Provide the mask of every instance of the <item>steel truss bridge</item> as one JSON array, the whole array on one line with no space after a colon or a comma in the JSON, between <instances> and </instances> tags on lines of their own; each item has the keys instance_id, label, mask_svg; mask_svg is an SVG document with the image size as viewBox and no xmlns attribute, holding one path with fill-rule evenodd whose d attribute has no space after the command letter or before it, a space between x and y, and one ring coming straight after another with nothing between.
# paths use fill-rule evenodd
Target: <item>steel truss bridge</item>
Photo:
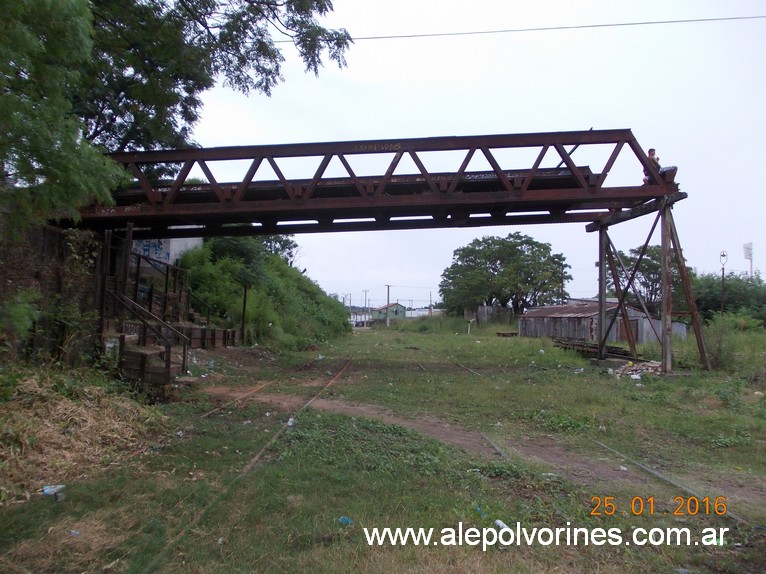
<instances>
[{"instance_id":1,"label":"steel truss bridge","mask_svg":"<svg viewBox=\"0 0 766 574\"><path fill-rule=\"evenodd\" d=\"M80 225L97 230L125 228L126 223L133 222L135 238L219 235L223 225L248 224L241 233L262 234L559 223L599 221L618 210L631 209L678 193L678 184L656 172L650 185L642 185L643 170L655 171L630 130L617 130L361 141L113 153L110 158L126 167L134 177L134 184L114 192L114 206L95 206L83 211ZM635 186L609 187L607 178L617 159L627 155L634 162ZM576 164L575 158L597 147L604 162L598 170ZM213 174L216 166L226 165L239 167L238 179L225 181ZM525 164L503 165L504 156L515 152ZM303 172L298 178L287 172L297 161L302 161ZM189 177L195 167L204 175L205 183ZM163 167L175 173L172 178L157 177ZM474 171L471 164L479 164L486 169Z\"/></svg>"},{"instance_id":2,"label":"steel truss bridge","mask_svg":"<svg viewBox=\"0 0 766 574\"><path fill-rule=\"evenodd\" d=\"M609 266L616 277L615 252L607 233L608 226L653 213L660 217L669 297L663 308L663 367L670 371L670 331L669 274L671 244L676 250L677 260L683 262L670 210L673 204L687 197L675 181L675 170L657 171L629 129L543 133L486 135L207 148L115 153L109 156L132 174L133 183L113 192L114 205L95 205L82 210L78 226L100 232L126 233L131 239L411 229L536 224L585 223L587 231L600 231L601 301L605 301L606 271ZM635 173L630 185L612 185L614 171ZM631 288L632 276L625 270L627 281L617 292L624 293ZM598 335L602 356L606 345L606 329ZM698 334L703 362L708 362ZM603 331L606 321L603 316L598 325ZM588 165L577 164L582 156Z\"/></svg>"}]
</instances>

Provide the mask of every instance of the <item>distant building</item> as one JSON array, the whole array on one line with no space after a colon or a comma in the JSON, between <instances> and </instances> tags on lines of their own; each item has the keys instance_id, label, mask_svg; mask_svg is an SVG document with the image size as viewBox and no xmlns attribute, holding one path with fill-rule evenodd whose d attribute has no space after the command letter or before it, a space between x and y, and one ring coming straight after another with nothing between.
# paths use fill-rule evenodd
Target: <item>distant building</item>
<instances>
[{"instance_id":1,"label":"distant building","mask_svg":"<svg viewBox=\"0 0 766 574\"><path fill-rule=\"evenodd\" d=\"M576 339L588 341L596 341L598 336L599 305L597 300L569 300L566 304L528 309L519 319L519 335L529 337L543 337ZM641 344L658 341L657 334L661 334L661 320L646 317L642 310L627 306L628 324L624 321L616 300L608 300L605 308L607 327L616 314L614 323L607 336L607 341L627 341L626 329L631 329L636 343ZM684 340L687 334L687 327L684 323L672 322L672 335Z\"/></svg>"},{"instance_id":2,"label":"distant building","mask_svg":"<svg viewBox=\"0 0 766 574\"><path fill-rule=\"evenodd\" d=\"M384 320L388 319L393 320L404 319L406 316L406 307L398 302L396 303L392 303L388 305L376 308L371 311L371 320Z\"/></svg>"}]
</instances>

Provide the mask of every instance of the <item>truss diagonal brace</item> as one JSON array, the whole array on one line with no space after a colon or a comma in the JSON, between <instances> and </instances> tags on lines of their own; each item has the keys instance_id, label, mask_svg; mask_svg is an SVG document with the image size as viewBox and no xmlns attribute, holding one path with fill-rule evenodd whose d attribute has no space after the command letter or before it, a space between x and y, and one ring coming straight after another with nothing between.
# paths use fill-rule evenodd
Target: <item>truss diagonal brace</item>
<instances>
[{"instance_id":1,"label":"truss diagonal brace","mask_svg":"<svg viewBox=\"0 0 766 574\"><path fill-rule=\"evenodd\" d=\"M586 232L595 232L602 228L607 228L613 225L634 219L660 210L665 206L671 206L676 202L687 198L689 196L684 192L677 192L672 194L658 199L652 200L638 207L621 211L615 214L600 219L586 225Z\"/></svg>"}]
</instances>

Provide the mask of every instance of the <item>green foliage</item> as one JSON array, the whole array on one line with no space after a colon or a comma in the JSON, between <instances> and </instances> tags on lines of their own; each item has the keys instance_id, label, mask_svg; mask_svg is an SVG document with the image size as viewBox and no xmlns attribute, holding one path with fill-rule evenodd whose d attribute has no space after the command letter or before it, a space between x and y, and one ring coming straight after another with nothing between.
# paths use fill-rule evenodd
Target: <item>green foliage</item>
<instances>
[{"instance_id":1,"label":"green foliage","mask_svg":"<svg viewBox=\"0 0 766 574\"><path fill-rule=\"evenodd\" d=\"M39 319L35 336L41 340L47 340L47 344L40 347L47 349L54 359L62 359L72 366L87 364L92 357L96 344L94 327L98 319L99 311L94 305L93 280L93 272L100 249L98 242L94 240L90 232L81 230L67 230L64 244L64 261L58 273L58 292L49 296L41 303Z\"/></svg>"},{"instance_id":2,"label":"green foliage","mask_svg":"<svg viewBox=\"0 0 766 574\"><path fill-rule=\"evenodd\" d=\"M72 114L71 94L78 89L82 78L78 71L90 56L91 45L89 8L86 0L30 0L25 2L3 1L0 25L0 166L0 205L9 217L10 228L18 230L32 224L65 217L77 218L79 208L94 200L106 204L111 202L110 190L122 180L122 171L81 137L79 120Z\"/></svg>"},{"instance_id":3,"label":"green foliage","mask_svg":"<svg viewBox=\"0 0 766 574\"><path fill-rule=\"evenodd\" d=\"M110 191L124 182L127 174L102 154L101 146L111 151L192 146L191 131L202 105L201 94L219 79L244 92L255 90L268 94L281 79L282 52L271 37L274 32L290 37L309 71L317 73L325 55L342 66L351 38L345 30L328 30L316 20L333 9L327 0L292 0L276 3L264 0L233 2L226 0L150 0L138 2L119 0L0 0L0 52L0 208L9 215L11 230L53 219L78 219L80 208L92 203L111 204ZM163 166L162 172L173 171L175 166Z\"/></svg>"},{"instance_id":4,"label":"green foliage","mask_svg":"<svg viewBox=\"0 0 766 574\"><path fill-rule=\"evenodd\" d=\"M11 364L0 363L0 403L4 402L10 399L23 376L23 373L13 365Z\"/></svg>"},{"instance_id":5,"label":"green foliage","mask_svg":"<svg viewBox=\"0 0 766 574\"><path fill-rule=\"evenodd\" d=\"M190 281L194 293L210 305L234 327L242 325L243 299L247 288L245 312L246 342L269 341L285 348L296 349L346 333L350 330L346 311L341 303L325 294L317 285L293 268L281 257L268 252L259 239L248 237L227 237L208 241L200 248L187 252L182 259L182 265L190 269Z\"/></svg>"},{"instance_id":6,"label":"green foliage","mask_svg":"<svg viewBox=\"0 0 766 574\"><path fill-rule=\"evenodd\" d=\"M711 364L714 369L733 371L743 366L741 355L746 345L745 341L751 333L759 339L763 338L763 328L757 321L746 315L716 315L703 327L703 334Z\"/></svg>"},{"instance_id":7,"label":"green foliage","mask_svg":"<svg viewBox=\"0 0 766 574\"><path fill-rule=\"evenodd\" d=\"M572 277L565 271L569 268L562 254L552 254L550 244L540 243L530 237L516 232L506 238L486 237L474 240L470 244L454 251L452 264L443 273L439 289L445 308L454 313L462 313L463 309L486 305L512 306L515 314L519 314L529 307L551 303L565 298L564 283Z\"/></svg>"},{"instance_id":8,"label":"green foliage","mask_svg":"<svg viewBox=\"0 0 766 574\"><path fill-rule=\"evenodd\" d=\"M261 241L265 249L269 252L282 257L292 267L297 255L298 245L294 240L291 235L270 235L261 237Z\"/></svg>"},{"instance_id":9,"label":"green foliage","mask_svg":"<svg viewBox=\"0 0 766 574\"><path fill-rule=\"evenodd\" d=\"M748 446L752 444L752 438L749 433L744 433L735 429L733 434L720 434L712 439L712 446L719 448L728 448L744 446Z\"/></svg>"},{"instance_id":10,"label":"green foliage","mask_svg":"<svg viewBox=\"0 0 766 574\"><path fill-rule=\"evenodd\" d=\"M35 290L18 290L12 299L0 303L0 341L3 345L0 349L15 356L18 342L29 334L40 315L39 299L41 294Z\"/></svg>"},{"instance_id":11,"label":"green foliage","mask_svg":"<svg viewBox=\"0 0 766 574\"><path fill-rule=\"evenodd\" d=\"M352 39L345 30L328 30L315 20L332 10L332 4L324 0L289 0L283 3L260 0L233 2L226 0L151 0L143 2L129 2L118 0L95 0L91 2L94 24L94 58L83 70L88 80L76 97L76 113L86 121L86 137L112 151L191 146L191 127L199 117L202 93L214 85L217 79L245 93L253 90L268 94L282 80L281 67L284 57L271 35L275 33L291 38L308 70L317 73L324 54L341 66L345 65L344 54Z\"/></svg>"},{"instance_id":12,"label":"green foliage","mask_svg":"<svg viewBox=\"0 0 766 574\"><path fill-rule=\"evenodd\" d=\"M640 308L639 295L652 315L659 315L662 299L662 250L660 245L649 245L642 255L642 247L630 249L629 253L619 252L615 262L620 280L621 288L625 290L627 277L635 269L635 274L632 285L628 291L626 298L627 304ZM674 254L672 254L671 271L671 293L673 308L678 311L686 310L685 295ZM607 289L614 295L615 284L610 272L607 276Z\"/></svg>"},{"instance_id":13,"label":"green foliage","mask_svg":"<svg viewBox=\"0 0 766 574\"><path fill-rule=\"evenodd\" d=\"M445 333L465 332L467 322L461 317L451 317L442 315L428 317L426 316L404 321L399 321L394 323L391 328L403 332L432 333L434 334Z\"/></svg>"},{"instance_id":14,"label":"green foliage","mask_svg":"<svg viewBox=\"0 0 766 574\"><path fill-rule=\"evenodd\" d=\"M709 320L721 314L721 297L723 296L724 312L742 317L747 316L755 319L766 327L766 285L759 273L751 277L746 273L739 273L729 272L722 280L721 275L713 273L699 275L693 279L693 289L698 309L704 318Z\"/></svg>"},{"instance_id":15,"label":"green foliage","mask_svg":"<svg viewBox=\"0 0 766 574\"><path fill-rule=\"evenodd\" d=\"M112 152L128 149L153 149L159 147L185 147L192 125L198 118L198 111L201 105L200 93L213 85L210 57L204 48L186 40L186 20L162 2L129 2L117 0L97 0L91 3L94 23L94 57L82 68L86 79L75 98L75 112L85 121L85 137Z\"/></svg>"},{"instance_id":16,"label":"green foliage","mask_svg":"<svg viewBox=\"0 0 766 574\"><path fill-rule=\"evenodd\" d=\"M541 409L528 414L527 418L532 421L541 428L548 431L568 433L575 433L585 431L591 427L590 422L586 417L580 416L575 416L564 413L560 413L550 410Z\"/></svg>"}]
</instances>

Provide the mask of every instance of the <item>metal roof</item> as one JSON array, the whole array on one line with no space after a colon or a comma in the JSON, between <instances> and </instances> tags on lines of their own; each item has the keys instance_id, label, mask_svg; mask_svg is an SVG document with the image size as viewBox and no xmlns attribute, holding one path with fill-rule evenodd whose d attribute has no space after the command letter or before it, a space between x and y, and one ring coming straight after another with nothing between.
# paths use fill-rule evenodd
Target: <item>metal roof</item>
<instances>
[{"instance_id":1,"label":"metal roof","mask_svg":"<svg viewBox=\"0 0 766 574\"><path fill-rule=\"evenodd\" d=\"M529 309L525 312L524 317L534 318L539 317L584 318L596 316L599 312L599 308L598 301L571 301L566 304L541 307ZM606 302L605 309L607 313L616 310L618 306L617 302Z\"/></svg>"}]
</instances>

